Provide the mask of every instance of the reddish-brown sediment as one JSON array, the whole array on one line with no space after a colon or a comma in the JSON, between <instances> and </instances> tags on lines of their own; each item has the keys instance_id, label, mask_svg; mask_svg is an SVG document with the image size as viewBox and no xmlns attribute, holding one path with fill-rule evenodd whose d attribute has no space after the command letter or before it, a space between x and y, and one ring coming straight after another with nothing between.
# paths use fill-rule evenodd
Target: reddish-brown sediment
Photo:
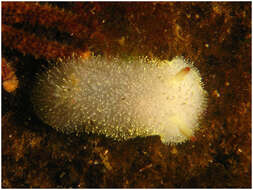
<instances>
[{"instance_id":1,"label":"reddish-brown sediment","mask_svg":"<svg viewBox=\"0 0 253 190\"><path fill-rule=\"evenodd\" d=\"M16 93L12 95L2 90L2 187L8 188L33 187L49 187L53 188L62 187L150 187L247 187L251 187L251 3L209 2L205 3L193 2L157 2L147 3L143 2L111 3L98 2L86 3L44 3L2 2L2 56L9 62L13 63L20 86L16 89ZM29 108L29 94L37 67L49 60L55 60L60 57L69 55L73 52L86 52L87 50L107 56L123 56L142 55L170 59L179 54L193 61L203 75L205 87L209 95L209 103L206 115L201 128L192 141L176 146L167 146L161 143L159 137L139 138L121 143L116 142L102 136L84 135L80 137L64 135L45 125L34 116Z\"/></svg>"}]
</instances>

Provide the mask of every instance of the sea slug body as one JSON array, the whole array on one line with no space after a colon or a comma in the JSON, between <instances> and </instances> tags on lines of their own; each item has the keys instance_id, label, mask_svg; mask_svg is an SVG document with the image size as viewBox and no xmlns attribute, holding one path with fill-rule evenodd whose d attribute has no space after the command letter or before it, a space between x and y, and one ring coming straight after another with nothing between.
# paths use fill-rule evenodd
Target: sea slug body
<instances>
[{"instance_id":1,"label":"sea slug body","mask_svg":"<svg viewBox=\"0 0 253 190\"><path fill-rule=\"evenodd\" d=\"M98 56L92 56L88 59L76 58L72 58L62 61L47 71L38 76L38 80L32 92L31 98L35 112L42 121L56 129L65 133L74 133L79 134L83 132L101 134L119 140L124 140L141 136L160 135L162 141L166 144L183 142L189 139L199 127L199 122L206 108L207 93L203 88L200 75L196 68L181 57L175 57L172 61L144 58L144 57L124 59L116 58L108 59Z\"/></svg>"}]
</instances>

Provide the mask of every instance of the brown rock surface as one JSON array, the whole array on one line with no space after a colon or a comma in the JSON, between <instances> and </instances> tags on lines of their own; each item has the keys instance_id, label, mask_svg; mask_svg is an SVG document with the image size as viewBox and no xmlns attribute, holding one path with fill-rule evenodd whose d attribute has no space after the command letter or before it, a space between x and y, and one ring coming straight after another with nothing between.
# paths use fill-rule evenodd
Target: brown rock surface
<instances>
[{"instance_id":1,"label":"brown rock surface","mask_svg":"<svg viewBox=\"0 0 253 190\"><path fill-rule=\"evenodd\" d=\"M19 85L15 93L9 94L2 90L2 187L14 188L27 187L49 187L53 188L62 187L82 188L89 187L157 187L193 187L251 187L251 3L245 2L238 3L222 2L195 3L188 2L180 3L174 2L130 3L107 3L103 2L83 3L42 3L2 2L2 56L15 67ZM127 56L144 55L166 59L181 55L194 62L199 69L209 95L207 112L201 128L197 133L195 137L186 143L177 145L164 145L157 136L130 140L125 142L117 142L102 136L84 134L80 137L70 135L60 134L50 127L42 123L33 113L29 98L35 75L58 58L75 54L83 56L87 52L92 52L106 56Z\"/></svg>"}]
</instances>

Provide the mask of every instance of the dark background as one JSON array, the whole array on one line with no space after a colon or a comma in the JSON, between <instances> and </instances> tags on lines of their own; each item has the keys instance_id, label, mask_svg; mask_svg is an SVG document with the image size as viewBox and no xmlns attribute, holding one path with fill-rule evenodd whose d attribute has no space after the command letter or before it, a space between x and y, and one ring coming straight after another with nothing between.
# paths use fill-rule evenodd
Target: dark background
<instances>
[{"instance_id":1,"label":"dark background","mask_svg":"<svg viewBox=\"0 0 253 190\"><path fill-rule=\"evenodd\" d=\"M251 2L234 3L228 2L188 3L168 2L108 3L104 2L82 3L77 2L73 3L42 3L2 2L2 72L9 64L20 82L15 92L9 93L2 88L2 187L10 187L14 188L23 187L116 187L157 187L251 187ZM208 96L208 107L201 125L201 128L192 139L185 143L176 145L165 145L161 143L159 136L139 138L123 142L119 142L98 135L84 134L79 137L59 133L50 127L42 123L33 113L29 97L36 73L41 72L44 66L52 65L58 58L70 56L74 53L85 57L91 53L111 57L141 56L156 57L163 59L171 59L179 54L193 62L200 71ZM5 81L6 72L1 79Z\"/></svg>"}]
</instances>

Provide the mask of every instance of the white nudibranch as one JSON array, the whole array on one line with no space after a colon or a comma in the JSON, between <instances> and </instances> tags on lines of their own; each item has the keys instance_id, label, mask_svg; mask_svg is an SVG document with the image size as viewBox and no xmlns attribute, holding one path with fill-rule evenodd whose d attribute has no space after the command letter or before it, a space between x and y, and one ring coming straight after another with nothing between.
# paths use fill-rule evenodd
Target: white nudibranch
<instances>
[{"instance_id":1,"label":"white nudibranch","mask_svg":"<svg viewBox=\"0 0 253 190\"><path fill-rule=\"evenodd\" d=\"M154 135L160 135L162 142L167 144L183 142L190 138L199 127L199 123L206 108L207 103L207 94L203 87L200 75L196 68L181 57L175 57L172 61L143 58L145 57L126 59L114 58L110 60L99 56L93 56L88 59L76 58L72 58L61 61L47 71L38 76L38 80L32 92L31 99L35 112L42 121L56 129L65 133L74 133L79 134L83 132L98 134L102 134L117 140L124 140L140 136L142 137Z\"/></svg>"}]
</instances>

